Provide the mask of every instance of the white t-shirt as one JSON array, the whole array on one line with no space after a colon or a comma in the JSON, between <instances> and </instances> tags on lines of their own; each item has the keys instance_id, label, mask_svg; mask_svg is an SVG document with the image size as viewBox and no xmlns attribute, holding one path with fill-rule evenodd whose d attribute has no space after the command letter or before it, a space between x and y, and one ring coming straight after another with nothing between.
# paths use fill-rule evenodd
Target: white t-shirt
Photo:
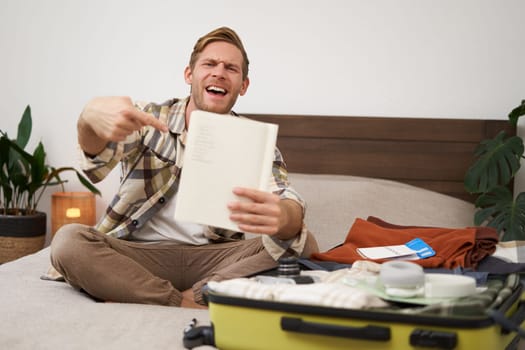
<instances>
[{"instance_id":1,"label":"white t-shirt","mask_svg":"<svg viewBox=\"0 0 525 350\"><path fill-rule=\"evenodd\" d=\"M174 216L176 204L176 193L172 199L139 229L133 232L131 236L133 240L146 241L166 241L164 240L174 241L183 244L201 245L209 243L208 239L204 235L205 226L200 224L185 222L179 222L174 220Z\"/></svg>"}]
</instances>

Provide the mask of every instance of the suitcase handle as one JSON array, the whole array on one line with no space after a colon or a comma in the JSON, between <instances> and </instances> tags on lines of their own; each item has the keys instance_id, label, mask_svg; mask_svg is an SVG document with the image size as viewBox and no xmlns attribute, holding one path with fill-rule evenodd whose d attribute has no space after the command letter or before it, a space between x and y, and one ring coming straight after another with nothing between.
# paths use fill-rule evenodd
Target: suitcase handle
<instances>
[{"instance_id":1,"label":"suitcase handle","mask_svg":"<svg viewBox=\"0 0 525 350\"><path fill-rule=\"evenodd\" d=\"M497 323L502 327L501 332L503 334L508 334L511 332L516 332L521 338L525 338L525 329L522 329L520 326L523 322L525 318L525 302L521 301L519 304L517 309L513 315L508 319L502 311L496 310L488 310L487 312L490 317Z\"/></svg>"},{"instance_id":2,"label":"suitcase handle","mask_svg":"<svg viewBox=\"0 0 525 350\"><path fill-rule=\"evenodd\" d=\"M192 349L204 345L210 345L215 346L214 333L213 325L209 326L197 326L197 320L193 318L191 322L183 331L183 344L185 349Z\"/></svg>"},{"instance_id":3,"label":"suitcase handle","mask_svg":"<svg viewBox=\"0 0 525 350\"><path fill-rule=\"evenodd\" d=\"M386 327L374 326L369 325L362 327L353 327L310 322L304 321L300 318L290 317L285 316L281 318L281 330L300 333L331 336L347 338L362 339L374 341L389 341L391 337L390 328Z\"/></svg>"},{"instance_id":4,"label":"suitcase handle","mask_svg":"<svg viewBox=\"0 0 525 350\"><path fill-rule=\"evenodd\" d=\"M518 326L522 324L525 319L525 303L524 301L520 301L518 305L518 307L516 311L510 318L511 321Z\"/></svg>"}]
</instances>

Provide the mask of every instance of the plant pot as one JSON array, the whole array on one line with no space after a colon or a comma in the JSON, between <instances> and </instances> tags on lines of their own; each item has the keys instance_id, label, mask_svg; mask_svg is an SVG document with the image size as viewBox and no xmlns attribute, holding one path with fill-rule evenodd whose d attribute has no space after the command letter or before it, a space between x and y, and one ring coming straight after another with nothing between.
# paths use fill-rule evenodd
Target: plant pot
<instances>
[{"instance_id":1,"label":"plant pot","mask_svg":"<svg viewBox=\"0 0 525 350\"><path fill-rule=\"evenodd\" d=\"M46 213L41 212L37 212L33 215L0 215L0 264L17 259L23 256L34 253L43 248L45 242L46 230Z\"/></svg>"}]
</instances>

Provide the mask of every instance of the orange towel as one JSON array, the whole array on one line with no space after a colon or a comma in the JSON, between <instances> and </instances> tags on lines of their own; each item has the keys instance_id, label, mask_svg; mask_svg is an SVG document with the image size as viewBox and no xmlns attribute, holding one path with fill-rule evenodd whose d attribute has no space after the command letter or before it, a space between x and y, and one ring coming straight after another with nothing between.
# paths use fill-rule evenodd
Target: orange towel
<instances>
[{"instance_id":1,"label":"orange towel","mask_svg":"<svg viewBox=\"0 0 525 350\"><path fill-rule=\"evenodd\" d=\"M465 267L475 268L481 259L494 252L498 239L495 229L484 227L452 228L446 228L414 226L401 226L388 223L374 217L369 217L367 221L357 218L352 226L343 244L326 252L313 254L312 259L331 261L350 264L358 260L365 260L356 250L357 248L396 245L404 244L417 237L425 241L437 253L432 257L412 261L426 268L433 268L442 267L446 268ZM387 260L375 260L382 263Z\"/></svg>"}]
</instances>

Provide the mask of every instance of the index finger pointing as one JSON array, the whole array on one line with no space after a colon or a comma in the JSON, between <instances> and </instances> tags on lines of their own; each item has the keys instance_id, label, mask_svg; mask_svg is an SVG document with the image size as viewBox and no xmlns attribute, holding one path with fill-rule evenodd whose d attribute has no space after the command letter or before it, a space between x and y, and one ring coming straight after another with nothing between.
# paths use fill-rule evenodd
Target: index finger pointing
<instances>
[{"instance_id":1,"label":"index finger pointing","mask_svg":"<svg viewBox=\"0 0 525 350\"><path fill-rule=\"evenodd\" d=\"M165 123L154 117L150 115L149 121L150 119L151 123L150 125L162 132L166 132L168 131L168 127Z\"/></svg>"},{"instance_id":2,"label":"index finger pointing","mask_svg":"<svg viewBox=\"0 0 525 350\"><path fill-rule=\"evenodd\" d=\"M162 132L167 132L168 128L166 124L153 116L153 115L136 109L136 113L133 113L133 117L143 125L149 125Z\"/></svg>"}]
</instances>

